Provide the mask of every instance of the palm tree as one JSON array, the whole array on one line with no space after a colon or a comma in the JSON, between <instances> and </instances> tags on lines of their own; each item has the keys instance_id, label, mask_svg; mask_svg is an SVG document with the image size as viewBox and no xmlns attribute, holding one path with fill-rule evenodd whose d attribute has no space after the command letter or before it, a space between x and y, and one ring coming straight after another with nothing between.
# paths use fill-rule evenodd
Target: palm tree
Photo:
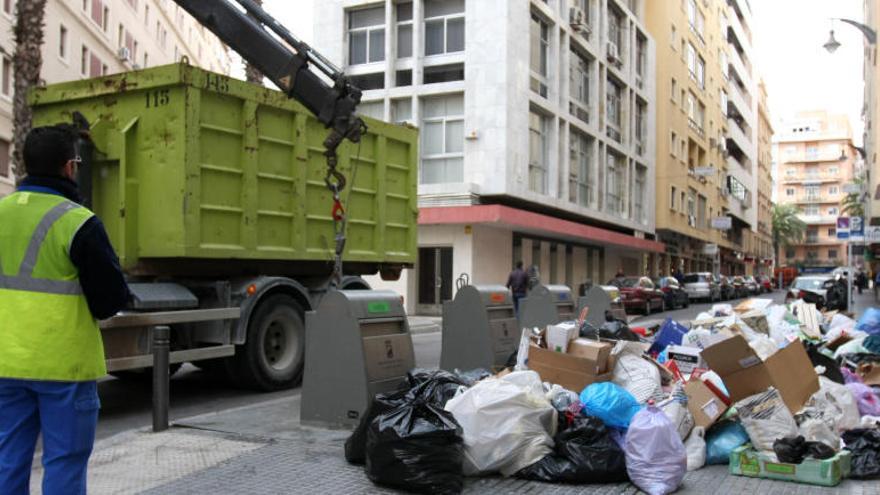
<instances>
[{"instance_id":1,"label":"palm tree","mask_svg":"<svg viewBox=\"0 0 880 495\"><path fill-rule=\"evenodd\" d=\"M14 175L18 183L25 175L22 153L25 137L32 127L32 111L27 101L28 90L39 84L42 64L41 47L43 43L44 16L47 0L17 0L16 5L16 22L14 28L15 48L13 58L14 89L13 106L13 154L12 159Z\"/></svg>"},{"instance_id":2,"label":"palm tree","mask_svg":"<svg viewBox=\"0 0 880 495\"><path fill-rule=\"evenodd\" d=\"M841 204L842 206L841 213L854 217L864 217L864 204L861 199L861 195L860 191L855 193L850 193L845 196ZM864 177L859 176L854 179L852 183L861 187L864 182Z\"/></svg>"},{"instance_id":3,"label":"palm tree","mask_svg":"<svg viewBox=\"0 0 880 495\"><path fill-rule=\"evenodd\" d=\"M264 76L261 71L254 66L247 62L245 62L245 69L246 81L253 83L262 85ZM264 0L254 0L258 5L262 6Z\"/></svg>"},{"instance_id":4,"label":"palm tree","mask_svg":"<svg viewBox=\"0 0 880 495\"><path fill-rule=\"evenodd\" d=\"M785 247L801 240L805 234L806 228L806 224L797 216L799 211L795 205L781 204L775 204L772 209L772 231L774 247L777 258L777 266L781 266L778 259L780 247Z\"/></svg>"}]
</instances>

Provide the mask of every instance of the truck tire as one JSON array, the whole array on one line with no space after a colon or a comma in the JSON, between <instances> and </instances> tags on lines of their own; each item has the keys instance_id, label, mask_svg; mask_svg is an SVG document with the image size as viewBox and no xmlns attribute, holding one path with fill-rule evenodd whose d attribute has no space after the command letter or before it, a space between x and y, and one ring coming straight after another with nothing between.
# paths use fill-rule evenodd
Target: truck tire
<instances>
[{"instance_id":1,"label":"truck tire","mask_svg":"<svg viewBox=\"0 0 880 495\"><path fill-rule=\"evenodd\" d=\"M291 297L283 293L269 296L258 305L251 316L248 326L245 344L237 347L230 366L237 383L246 388L262 391L271 391L291 388L297 385L301 379L304 361L305 341L305 327L302 307Z\"/></svg>"}]
</instances>

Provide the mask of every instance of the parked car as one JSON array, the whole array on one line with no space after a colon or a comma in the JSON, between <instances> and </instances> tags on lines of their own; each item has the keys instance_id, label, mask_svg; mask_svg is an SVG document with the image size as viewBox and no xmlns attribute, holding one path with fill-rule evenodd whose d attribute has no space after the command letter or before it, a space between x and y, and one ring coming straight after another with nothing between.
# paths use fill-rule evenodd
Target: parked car
<instances>
[{"instance_id":1,"label":"parked car","mask_svg":"<svg viewBox=\"0 0 880 495\"><path fill-rule=\"evenodd\" d=\"M723 275L717 275L716 278L718 281L720 293L720 300L729 300L734 298L735 294L734 288L730 280L727 276Z\"/></svg>"},{"instance_id":2,"label":"parked car","mask_svg":"<svg viewBox=\"0 0 880 495\"><path fill-rule=\"evenodd\" d=\"M654 280L654 284L663 292L666 307L672 309L681 308L685 308L689 306L689 297L687 293L681 286L679 282L673 277L661 277Z\"/></svg>"},{"instance_id":3,"label":"parked car","mask_svg":"<svg viewBox=\"0 0 880 495\"><path fill-rule=\"evenodd\" d=\"M743 276L735 276L731 278L731 282L734 288L734 298L743 298L748 296L748 289L745 280Z\"/></svg>"},{"instance_id":4,"label":"parked car","mask_svg":"<svg viewBox=\"0 0 880 495\"><path fill-rule=\"evenodd\" d=\"M691 300L698 300L715 301L720 300L720 288L711 273L705 272L694 273L686 274L683 279L684 289Z\"/></svg>"},{"instance_id":5,"label":"parked car","mask_svg":"<svg viewBox=\"0 0 880 495\"><path fill-rule=\"evenodd\" d=\"M773 284L769 277L765 275L760 275L762 276L756 277L760 286L764 292L769 293L773 292Z\"/></svg>"},{"instance_id":6,"label":"parked car","mask_svg":"<svg viewBox=\"0 0 880 495\"><path fill-rule=\"evenodd\" d=\"M826 282L830 281L833 283L834 279L833 275L822 274L814 275L802 276L795 278L788 290L785 297L785 302L787 303L798 299L811 300L810 302L820 303L824 304L827 291L827 287Z\"/></svg>"},{"instance_id":7,"label":"parked car","mask_svg":"<svg viewBox=\"0 0 880 495\"><path fill-rule=\"evenodd\" d=\"M744 279L745 284L748 295L757 295L763 291L754 276L745 276Z\"/></svg>"},{"instance_id":8,"label":"parked car","mask_svg":"<svg viewBox=\"0 0 880 495\"><path fill-rule=\"evenodd\" d=\"M641 311L645 314L649 314L654 310L665 311L666 305L663 292L656 288L656 287L649 277L621 277L610 281L608 285L613 285L619 288L621 300L628 313L631 309Z\"/></svg>"}]
</instances>

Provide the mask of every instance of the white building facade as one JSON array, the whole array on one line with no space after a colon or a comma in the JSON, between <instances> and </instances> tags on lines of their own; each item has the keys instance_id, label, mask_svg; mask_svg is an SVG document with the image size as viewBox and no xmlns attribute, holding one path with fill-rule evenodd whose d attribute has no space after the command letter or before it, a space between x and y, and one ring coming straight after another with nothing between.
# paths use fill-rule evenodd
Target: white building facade
<instances>
[{"instance_id":1,"label":"white building facade","mask_svg":"<svg viewBox=\"0 0 880 495\"><path fill-rule=\"evenodd\" d=\"M503 284L516 261L539 266L542 282L566 284L575 289L587 279L601 284L621 269L630 274L645 273L664 246L654 240L654 108L654 45L642 23L642 0L416 0L412 1L316 0L315 5L315 48L346 69L364 93L361 113L393 122L405 122L420 127L419 216L419 259L415 270L410 270L389 286L405 296L408 312L438 313L441 302L454 296L455 279L465 273L474 284ZM373 279L374 286L390 287Z\"/></svg>"},{"instance_id":2,"label":"white building facade","mask_svg":"<svg viewBox=\"0 0 880 495\"><path fill-rule=\"evenodd\" d=\"M42 56L43 61L41 77L48 84L65 81L88 78L171 63L187 57L190 63L212 71L228 74L230 70L230 60L225 46L208 30L204 28L171 0L48 0L46 7ZM0 197L12 191L14 180L9 159L12 139L12 98L13 86L12 57L15 50L13 31L15 23L15 0L4 0L0 5L0 51L3 55L0 70Z\"/></svg>"}]
</instances>

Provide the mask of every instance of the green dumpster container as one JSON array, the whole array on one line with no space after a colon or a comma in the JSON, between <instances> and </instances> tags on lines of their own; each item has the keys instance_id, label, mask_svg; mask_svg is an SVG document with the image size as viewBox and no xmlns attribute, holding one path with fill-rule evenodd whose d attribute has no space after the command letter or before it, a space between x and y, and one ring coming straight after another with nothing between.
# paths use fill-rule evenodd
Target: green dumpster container
<instances>
[{"instance_id":1,"label":"green dumpster container","mask_svg":"<svg viewBox=\"0 0 880 495\"><path fill-rule=\"evenodd\" d=\"M226 275L265 273L292 276L316 276L330 274L334 245L331 195L323 183L326 166L322 144L328 132L302 105L278 92L181 63L93 79L56 84L33 90L29 98L34 108L34 126L71 121L74 110L89 119L96 148L92 170L92 207L104 223L125 269L131 274L151 276ZM346 273L365 274L411 266L416 258L418 130L366 118L369 131L359 144L345 142L339 149L339 169L349 177L349 187L342 193L349 219L344 257Z\"/></svg>"}]
</instances>

